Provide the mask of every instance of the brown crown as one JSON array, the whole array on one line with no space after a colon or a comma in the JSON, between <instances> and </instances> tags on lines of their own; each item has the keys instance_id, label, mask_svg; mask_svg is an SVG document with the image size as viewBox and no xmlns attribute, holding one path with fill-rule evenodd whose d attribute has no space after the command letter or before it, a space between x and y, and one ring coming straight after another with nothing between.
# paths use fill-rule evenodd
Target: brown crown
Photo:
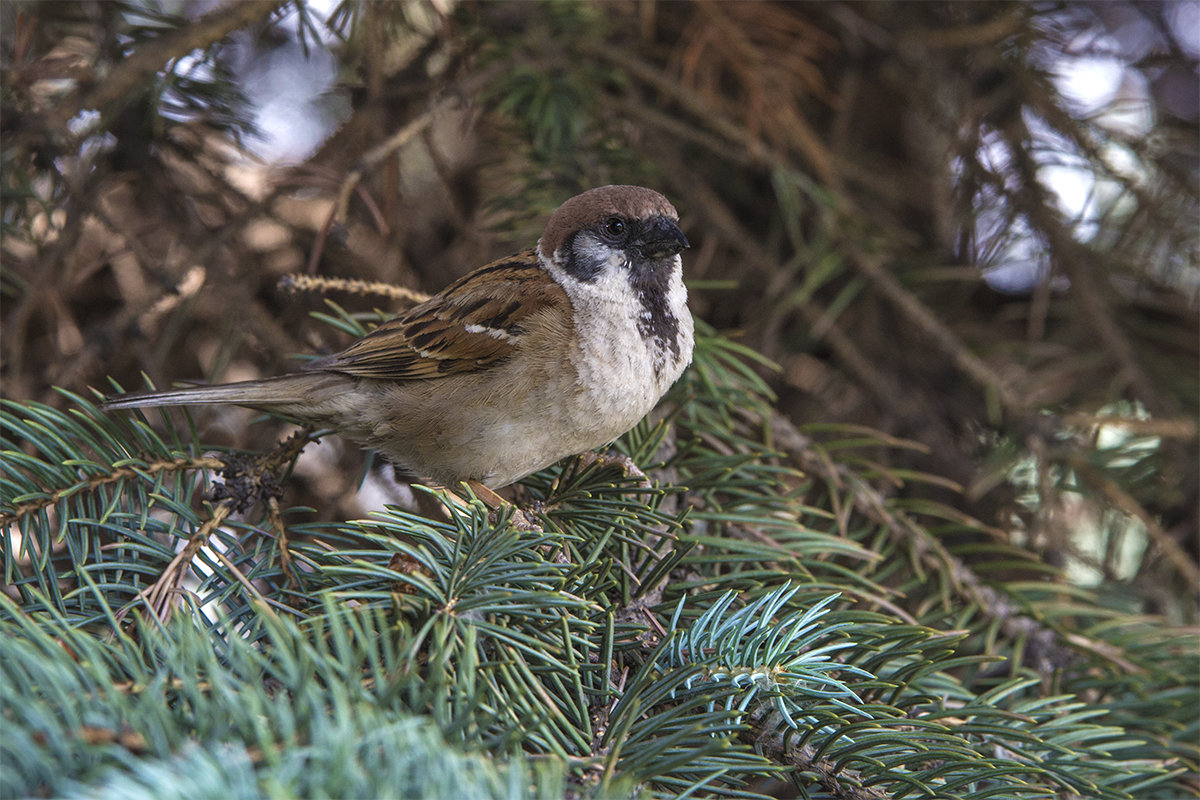
<instances>
[{"instance_id":1,"label":"brown crown","mask_svg":"<svg viewBox=\"0 0 1200 800\"><path fill-rule=\"evenodd\" d=\"M664 196L653 190L644 187L628 185L609 185L588 190L564 202L551 216L539 241L540 252L548 259L559 249L567 237L579 230L593 226L614 215L637 219L647 219L653 216L662 216L677 222L679 218L675 208Z\"/></svg>"}]
</instances>

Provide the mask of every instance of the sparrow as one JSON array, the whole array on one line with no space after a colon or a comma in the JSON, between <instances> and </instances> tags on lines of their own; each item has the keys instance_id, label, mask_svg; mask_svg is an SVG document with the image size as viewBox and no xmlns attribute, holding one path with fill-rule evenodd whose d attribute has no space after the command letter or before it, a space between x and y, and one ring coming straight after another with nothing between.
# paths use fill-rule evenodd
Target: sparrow
<instances>
[{"instance_id":1,"label":"sparrow","mask_svg":"<svg viewBox=\"0 0 1200 800\"><path fill-rule=\"evenodd\" d=\"M689 246L672 204L658 192L640 186L610 185L592 189L565 201L550 217L536 246L477 269L430 298L387 321L338 353L311 361L301 372L260 380L121 395L105 399L103 407L109 410L168 405L231 404L262 410L309 426L323 428L378 451L405 473L449 487L465 480L495 490L567 457L602 447L630 429L652 409L691 361L695 333L682 277L681 251Z\"/></svg>"}]
</instances>

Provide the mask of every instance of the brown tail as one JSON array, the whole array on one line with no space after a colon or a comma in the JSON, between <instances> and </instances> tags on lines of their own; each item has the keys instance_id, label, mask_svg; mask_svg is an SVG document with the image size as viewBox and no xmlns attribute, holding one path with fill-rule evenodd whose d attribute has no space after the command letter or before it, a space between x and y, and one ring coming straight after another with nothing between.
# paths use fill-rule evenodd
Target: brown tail
<instances>
[{"instance_id":1,"label":"brown tail","mask_svg":"<svg viewBox=\"0 0 1200 800\"><path fill-rule=\"evenodd\" d=\"M175 405L230 404L264 408L310 403L316 390L327 387L331 381L340 382L346 380L339 376L317 373L299 373L261 380L119 395L105 400L101 407L106 410Z\"/></svg>"}]
</instances>

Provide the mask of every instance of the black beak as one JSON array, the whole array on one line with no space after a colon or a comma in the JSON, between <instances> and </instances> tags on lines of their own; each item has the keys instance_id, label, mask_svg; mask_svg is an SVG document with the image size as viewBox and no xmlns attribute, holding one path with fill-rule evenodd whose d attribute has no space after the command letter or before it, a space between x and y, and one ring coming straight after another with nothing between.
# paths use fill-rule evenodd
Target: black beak
<instances>
[{"instance_id":1,"label":"black beak","mask_svg":"<svg viewBox=\"0 0 1200 800\"><path fill-rule=\"evenodd\" d=\"M633 243L644 258L655 260L673 256L690 246L688 240L675 222L665 217L660 216L650 220L643 232Z\"/></svg>"}]
</instances>

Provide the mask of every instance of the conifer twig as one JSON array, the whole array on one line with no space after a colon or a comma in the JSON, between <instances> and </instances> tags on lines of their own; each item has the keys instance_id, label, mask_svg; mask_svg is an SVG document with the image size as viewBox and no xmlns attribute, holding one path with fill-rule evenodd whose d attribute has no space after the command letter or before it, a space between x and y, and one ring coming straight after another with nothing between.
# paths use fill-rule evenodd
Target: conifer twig
<instances>
[{"instance_id":1,"label":"conifer twig","mask_svg":"<svg viewBox=\"0 0 1200 800\"><path fill-rule=\"evenodd\" d=\"M915 295L903 287L888 270L884 269L877 258L864 252L855 244L847 240L840 243L851 256L851 263L910 323L933 341L946 356L950 358L959 371L966 375L979 385L993 392L1005 413L1019 415L1027 412L1027 403L1018 397L1010 380L1006 380L966 346L958 335Z\"/></svg>"},{"instance_id":2,"label":"conifer twig","mask_svg":"<svg viewBox=\"0 0 1200 800\"><path fill-rule=\"evenodd\" d=\"M951 581L972 600L981 613L1000 623L1009 635L1026 637L1037 649L1034 654L1038 670L1051 673L1071 659L1070 650L1059 641L1065 639L1068 644L1099 655L1127 672L1136 673L1141 669L1118 654L1113 648L1078 635L1066 636L1024 612L996 590L984 584L969 566L951 553L901 509L889 508L885 498L872 486L841 468L814 455L809 440L782 414L773 412L771 424L778 446L796 460L803 470L844 486L851 485L856 510L872 521L885 527L894 538L910 542L921 560L948 575Z\"/></svg>"},{"instance_id":3,"label":"conifer twig","mask_svg":"<svg viewBox=\"0 0 1200 800\"><path fill-rule=\"evenodd\" d=\"M494 77L499 68L493 68L476 73L460 83L454 91L434 102L432 106L361 156L358 162L345 176L339 188L335 202L317 236L308 264L308 270L310 274L315 272L328 234L338 226L344 226L348 218L350 197L359 189L363 178L379 167L381 163L428 129L441 115L463 103L465 98L470 96ZM378 222L383 219L376 209L371 209Z\"/></svg>"},{"instance_id":4,"label":"conifer twig","mask_svg":"<svg viewBox=\"0 0 1200 800\"><path fill-rule=\"evenodd\" d=\"M271 451L253 458L238 454L226 454L219 462L226 483L214 487L212 496L217 502L208 518L162 571L152 585L138 592L136 599L146 603L158 619L164 621L170 617L170 599L176 596L195 559L208 543L212 535L232 512L243 510L259 500L269 504L279 490L277 472L296 458L310 439L312 431L302 428ZM117 614L120 620L131 609L132 601ZM254 588L251 593L262 600L261 594ZM286 535L281 543L281 549L286 549ZM238 581L248 584L243 575ZM280 559L291 558L289 553Z\"/></svg>"},{"instance_id":5,"label":"conifer twig","mask_svg":"<svg viewBox=\"0 0 1200 800\"><path fill-rule=\"evenodd\" d=\"M831 795L839 800L889 800L890 796L881 790L861 785L862 779L857 771L841 767L833 760L824 757L817 758L817 749L809 744L794 744L789 734L791 730L777 723L782 723L777 712L768 710L769 706L764 706L759 712L751 715L752 726L739 734L742 740L750 743L773 763L787 765L795 769L816 774L819 782Z\"/></svg>"},{"instance_id":6,"label":"conifer twig","mask_svg":"<svg viewBox=\"0 0 1200 800\"><path fill-rule=\"evenodd\" d=\"M179 594L183 581L190 570L193 561L207 543L212 534L233 510L233 500L227 499L220 502L214 507L211 515L189 539L185 547L181 549L163 570L153 584L137 593L136 599L118 611L116 617L120 622L137 601L144 602L160 622L166 622L170 617L172 608L171 599Z\"/></svg>"},{"instance_id":7,"label":"conifer twig","mask_svg":"<svg viewBox=\"0 0 1200 800\"><path fill-rule=\"evenodd\" d=\"M199 458L178 458L168 461L154 461L141 468L125 467L115 469L103 475L93 477L83 483L77 483L41 498L20 504L11 512L0 514L0 528L6 527L28 515L84 492L92 492L103 486L134 478L143 473L153 475L161 473L197 469L220 469L225 463L214 457L201 457Z\"/></svg>"}]
</instances>

